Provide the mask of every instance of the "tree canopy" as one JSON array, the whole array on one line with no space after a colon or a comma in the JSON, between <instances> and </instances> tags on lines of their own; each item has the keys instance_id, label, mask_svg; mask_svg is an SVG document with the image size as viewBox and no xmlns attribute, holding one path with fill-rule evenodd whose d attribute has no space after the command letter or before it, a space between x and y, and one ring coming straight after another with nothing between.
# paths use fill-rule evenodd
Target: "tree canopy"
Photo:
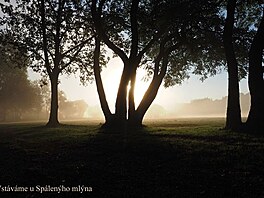
<instances>
[{"instance_id":1,"label":"tree canopy","mask_svg":"<svg viewBox=\"0 0 264 198\"><path fill-rule=\"evenodd\" d=\"M83 65L85 65L87 75L82 77L83 80L90 80L91 76L90 67L86 66L91 64L91 60L89 45L86 44L93 38L90 34L91 25L83 10L84 4L73 1L63 0L34 0L30 1L24 0L18 0L15 5L9 4L8 5L0 4L4 15L3 20L5 24L5 28L12 37L11 43L24 50L31 61L31 66L33 70L40 73L44 76L48 76L51 83L51 106L50 117L48 125L58 125L58 80L60 73L69 73L76 72Z\"/></svg>"},{"instance_id":2,"label":"tree canopy","mask_svg":"<svg viewBox=\"0 0 264 198\"><path fill-rule=\"evenodd\" d=\"M12 54L10 54L11 49L10 45L7 51L7 46L1 46L0 53L0 110L1 114L0 116L0 120L5 120L10 119L15 120L20 119L23 112L32 112L32 111L36 112L41 111L41 97L40 92L36 84L32 83L28 79L26 67L21 68L15 67L19 60L14 61L13 57L15 54L15 50L12 51ZM20 61L23 62L23 58L21 58Z\"/></svg>"},{"instance_id":3,"label":"tree canopy","mask_svg":"<svg viewBox=\"0 0 264 198\"><path fill-rule=\"evenodd\" d=\"M100 1L92 0L92 13L95 27L99 38L118 56L122 59L124 66L116 101L116 110L113 116L126 120L127 118L135 125L140 124L147 110L155 98L159 88L163 80L166 87L171 86L181 82L189 76L189 72L201 75L203 79L209 74L214 75L225 62L222 43L221 31L223 27L223 19L219 13L220 3L217 1L169 1L139 1L135 0L127 1ZM149 88L138 107L135 107L134 98L134 88L136 76L136 71L139 66L143 66L152 77ZM126 98L127 94L129 95L127 100ZM130 85L129 90L126 89Z\"/></svg>"}]
</instances>

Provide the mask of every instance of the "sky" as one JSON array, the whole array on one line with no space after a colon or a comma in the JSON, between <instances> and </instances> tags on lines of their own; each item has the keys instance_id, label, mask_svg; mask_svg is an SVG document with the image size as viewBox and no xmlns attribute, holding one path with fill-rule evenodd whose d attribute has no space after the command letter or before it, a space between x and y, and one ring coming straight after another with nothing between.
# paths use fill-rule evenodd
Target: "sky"
<instances>
[{"instance_id":1,"label":"sky","mask_svg":"<svg viewBox=\"0 0 264 198\"><path fill-rule=\"evenodd\" d=\"M191 101L191 100L204 98L219 99L227 95L227 72L223 72L215 76L207 79L203 82L199 81L199 76L191 76L188 80L184 81L181 85L177 85L166 89L162 86L159 91L157 96L153 103L163 106L167 110L178 105L180 103L187 103ZM68 100L85 100L89 106L94 106L99 105L99 101L95 83L90 84L86 86L81 85L77 75L76 77L64 75L60 77L61 85L60 83L59 88L65 92ZM109 62L109 66L102 71L102 77L106 93L110 108L113 112L114 108L115 100L119 82L122 70L122 62L118 58L114 58ZM145 82L141 79L144 77L144 70L140 69L139 68L138 73L136 88L135 99L136 105L138 104L148 86L149 82ZM247 80L243 79L240 83L240 92L244 93L248 92ZM29 70L29 78L32 80L39 79L38 74L37 74Z\"/></svg>"}]
</instances>

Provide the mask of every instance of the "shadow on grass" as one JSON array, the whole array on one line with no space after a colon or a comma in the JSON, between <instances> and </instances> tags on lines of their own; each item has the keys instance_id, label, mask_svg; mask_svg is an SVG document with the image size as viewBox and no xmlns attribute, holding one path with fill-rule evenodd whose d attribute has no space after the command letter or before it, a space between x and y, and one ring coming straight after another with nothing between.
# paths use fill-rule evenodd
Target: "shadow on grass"
<instances>
[{"instance_id":1,"label":"shadow on grass","mask_svg":"<svg viewBox=\"0 0 264 198\"><path fill-rule=\"evenodd\" d=\"M45 192L19 193L9 192L0 194L9 197L59 197L259 197L263 196L263 173L264 157L263 139L258 141L255 137L247 137L236 134L231 136L231 142L228 136L219 134L212 129L215 135L210 137L208 133L198 132L202 135L184 132L180 127L171 129L145 127L139 130L120 130L102 131L98 125L77 125L64 125L58 128L48 128L40 126L1 126L0 141L1 162L0 167L1 175L0 186L33 186L37 192L37 186L48 187L45 189L50 191L49 187L77 187L81 186L92 187L93 192ZM194 127L190 125L190 130Z\"/></svg>"}]
</instances>

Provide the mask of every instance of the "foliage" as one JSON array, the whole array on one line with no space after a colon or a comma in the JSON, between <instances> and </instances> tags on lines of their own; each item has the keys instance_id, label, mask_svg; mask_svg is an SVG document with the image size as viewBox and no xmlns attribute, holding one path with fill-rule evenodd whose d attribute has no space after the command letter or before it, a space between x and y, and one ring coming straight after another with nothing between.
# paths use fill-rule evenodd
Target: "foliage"
<instances>
[{"instance_id":1,"label":"foliage","mask_svg":"<svg viewBox=\"0 0 264 198\"><path fill-rule=\"evenodd\" d=\"M0 113L0 121L6 120L5 121L9 120L15 121L29 119L46 119L49 112L50 104L50 90L48 86L44 86L41 82L37 81L31 82L33 81L28 80L27 69L27 65L30 63L26 56L22 53L20 53L16 46L12 45L9 43L5 42L7 35L3 33L1 36L0 59ZM59 102L61 105L61 115L64 119L68 117L69 118L83 118L87 105L84 101L68 101L64 93L61 90L59 93Z\"/></svg>"},{"instance_id":2,"label":"foliage","mask_svg":"<svg viewBox=\"0 0 264 198\"><path fill-rule=\"evenodd\" d=\"M129 122L141 122L147 110L155 98L162 81L164 81L165 88L180 83L185 79L189 77L189 71L201 75L203 79L210 75L215 75L220 69L224 63L224 51L222 45L221 29L223 29L223 18L219 13L220 6L220 1L206 1L202 0L193 2L187 0L179 1L173 1L169 0L161 1L152 0L104 1L92 0L92 15L97 33L104 43L117 55L121 58L124 64L124 68L120 82L116 102L116 109L115 116L124 120L128 118ZM152 77L150 85L137 108L135 108L134 97L136 70L140 65L144 67ZM129 93L127 87L130 83ZM125 95L129 95L127 100ZM110 111L103 110L105 113Z\"/></svg>"},{"instance_id":3,"label":"foliage","mask_svg":"<svg viewBox=\"0 0 264 198\"><path fill-rule=\"evenodd\" d=\"M22 0L18 0L15 4L1 5L4 15L3 19L5 28L12 36L12 40L9 41L27 52L28 56L32 62L30 66L37 72L46 75L58 66L57 69L64 73L68 73L77 72L79 65L91 65L90 50L88 46L84 46L89 40L89 31L91 30L91 26L85 15L82 4L71 1L54 1L56 0L43 1L45 7L44 13L44 22L42 18L41 1L34 0L30 1ZM90 78L87 80L91 80L91 73L89 73ZM48 56L48 60L46 60L46 55Z\"/></svg>"},{"instance_id":4,"label":"foliage","mask_svg":"<svg viewBox=\"0 0 264 198\"><path fill-rule=\"evenodd\" d=\"M148 70L149 75L154 74L154 63L159 53L159 47L162 42L166 42L165 49L173 46L178 45L170 54L168 62L168 71L164 79L165 87L172 86L180 83L185 79L189 77L189 72L200 75L202 80L211 75L215 75L221 71L221 67L225 64L224 57L224 53L222 45L223 17L220 13L221 6L220 1L204 1L202 0L193 2L189 1L175 1L167 0L163 1L147 0L139 2L137 17L138 52L141 52L149 43L153 44L144 56L141 65ZM131 53L132 39L133 33L131 27L131 15L130 11L132 1L106 1L102 13L102 21L104 30L109 38L113 43L127 54Z\"/></svg>"},{"instance_id":5,"label":"foliage","mask_svg":"<svg viewBox=\"0 0 264 198\"><path fill-rule=\"evenodd\" d=\"M18 0L14 6L11 4L6 5L0 4L5 15L4 16L5 27L12 36L13 39L10 42L25 49L30 60L32 61L31 66L34 71L38 72L44 76L49 78L51 87L51 96L50 117L47 126L55 126L59 125L58 116L58 91L59 75L63 73L75 73L79 68L86 68L86 76L81 76L81 80L91 80L91 68L89 67L92 63L90 45L88 45L93 38L92 31L91 23L85 15L85 13L90 13L83 11L85 2L81 1L80 2L68 0Z\"/></svg>"},{"instance_id":6,"label":"foliage","mask_svg":"<svg viewBox=\"0 0 264 198\"><path fill-rule=\"evenodd\" d=\"M253 40L253 38L256 33L257 28L259 25L263 9L261 5L258 1L238 1L235 16L234 33L233 31L234 46L238 62L239 76L240 79L246 77L248 72L248 61L249 63L248 55L251 44Z\"/></svg>"},{"instance_id":7,"label":"foliage","mask_svg":"<svg viewBox=\"0 0 264 198\"><path fill-rule=\"evenodd\" d=\"M35 84L29 81L27 77L27 72L25 68L21 69L14 67L8 58L5 54L0 53L0 61L1 59L0 68L0 75L1 79L0 84L0 104L1 114L0 119L3 120L7 119L8 117L12 117L9 119L21 119L22 112L35 112L37 115L37 112L41 111L41 101L42 99L40 93L39 87Z\"/></svg>"}]
</instances>

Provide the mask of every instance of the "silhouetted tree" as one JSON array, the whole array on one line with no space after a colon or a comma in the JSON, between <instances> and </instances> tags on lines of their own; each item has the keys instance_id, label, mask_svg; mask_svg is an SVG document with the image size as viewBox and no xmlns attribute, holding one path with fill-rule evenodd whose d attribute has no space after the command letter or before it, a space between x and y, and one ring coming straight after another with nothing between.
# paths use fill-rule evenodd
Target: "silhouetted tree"
<instances>
[{"instance_id":1,"label":"silhouetted tree","mask_svg":"<svg viewBox=\"0 0 264 198\"><path fill-rule=\"evenodd\" d=\"M51 100L49 120L47 124L49 126L55 126L59 125L58 116L58 91L59 75L62 73L69 73L77 71L78 67L84 65L87 67L90 63L89 48L86 44L92 39L89 35L90 25L89 21L84 14L90 11L83 12L83 1L79 2L66 0L19 0L13 5L8 5L0 4L4 13L5 28L12 34L13 39L11 42L25 50L32 61L32 66L33 70L42 74L43 75L47 75L50 81L51 89ZM90 79L91 73L87 68L88 74L84 79Z\"/></svg>"},{"instance_id":2,"label":"silhouetted tree","mask_svg":"<svg viewBox=\"0 0 264 198\"><path fill-rule=\"evenodd\" d=\"M263 36L261 32L262 25L260 24L258 28L261 14L260 13L262 8L257 1L249 1L229 0L227 3L227 14L224 32L224 43L226 54L229 78L228 91L227 117L226 120L226 128L236 130L241 128L241 117L239 99L239 79L241 76L238 66L241 65L247 66L249 63L249 86L251 97L251 108L247 122L247 128L252 129L261 128L261 123L263 122L263 118L261 115L263 111L263 106L260 101L263 101L262 95L263 89L263 73L262 64ZM257 28L258 30L254 37L253 35ZM246 54L243 52L248 52L250 57Z\"/></svg>"},{"instance_id":3,"label":"silhouetted tree","mask_svg":"<svg viewBox=\"0 0 264 198\"><path fill-rule=\"evenodd\" d=\"M239 89L239 82L238 65L233 44L233 32L235 20L235 18L236 0L228 0L227 3L227 14L226 19L223 36L223 39L225 51L227 63L228 73L228 98L227 107L226 120L226 124L225 128L227 129L236 130L240 128L242 123L241 120L241 113L239 95L240 94Z\"/></svg>"},{"instance_id":4,"label":"silhouetted tree","mask_svg":"<svg viewBox=\"0 0 264 198\"><path fill-rule=\"evenodd\" d=\"M248 82L251 98L251 105L250 110L246 124L247 128L254 131L260 131L262 132L264 128L264 84L263 73L264 71L263 66L263 62L264 36L264 8L262 4L262 18L257 28L258 28L253 40L250 50L249 55L249 71Z\"/></svg>"},{"instance_id":5,"label":"silhouetted tree","mask_svg":"<svg viewBox=\"0 0 264 198\"><path fill-rule=\"evenodd\" d=\"M217 66L223 65L223 50L221 47L221 37L218 30L221 20L218 15L219 11L217 1L172 1L138 0L122 1L92 0L92 12L94 23L98 37L96 43L94 62L97 77L97 86L102 108L106 119L106 125L126 125L127 121L129 125L138 126L142 124L143 117L155 98L163 79L166 86L172 86L188 77L188 70L192 69L194 73L204 75L217 73ZM99 57L100 53L100 40L102 40L114 53L120 57L124 64L117 95L115 108L115 112L113 115L109 109L100 77ZM135 107L134 94L137 68L141 65L145 67L152 76L150 84L141 102L137 108Z\"/></svg>"}]
</instances>

